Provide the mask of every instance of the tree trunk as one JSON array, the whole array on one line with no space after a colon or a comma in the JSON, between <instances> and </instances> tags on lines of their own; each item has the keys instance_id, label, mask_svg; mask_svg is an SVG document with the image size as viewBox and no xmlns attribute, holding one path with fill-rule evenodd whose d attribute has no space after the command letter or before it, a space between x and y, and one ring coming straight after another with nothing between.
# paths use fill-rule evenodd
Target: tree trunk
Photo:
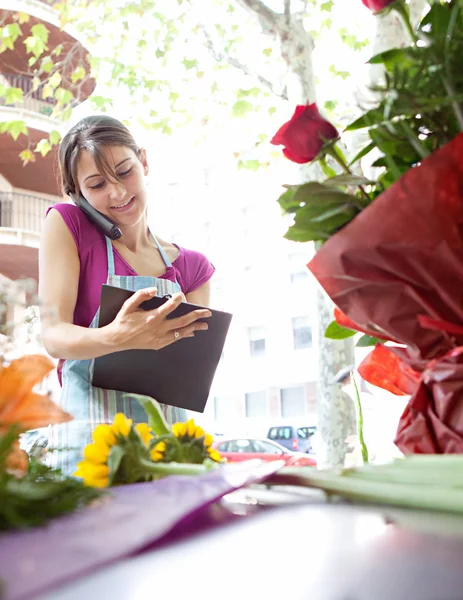
<instances>
[{"instance_id":1,"label":"tree trunk","mask_svg":"<svg viewBox=\"0 0 463 600\"><path fill-rule=\"evenodd\" d=\"M351 339L339 341L329 340L324 337L325 329L333 318L333 303L321 289L317 293L317 309L318 333L315 337L316 341L315 350L318 357L318 378L317 393L318 427L317 463L321 469L343 465L346 449L345 439L346 435L348 416L344 410L340 386L333 383L333 379L340 368L354 363L354 354L353 343ZM238 0L236 1L254 15L260 24L264 33L279 41L282 56L289 69L287 86L289 102L294 105L316 102L316 90L312 56L313 40L304 27L302 18L289 13L279 14L272 10L260 0ZM301 168L301 181L317 179L319 174L318 165Z\"/></svg>"}]
</instances>

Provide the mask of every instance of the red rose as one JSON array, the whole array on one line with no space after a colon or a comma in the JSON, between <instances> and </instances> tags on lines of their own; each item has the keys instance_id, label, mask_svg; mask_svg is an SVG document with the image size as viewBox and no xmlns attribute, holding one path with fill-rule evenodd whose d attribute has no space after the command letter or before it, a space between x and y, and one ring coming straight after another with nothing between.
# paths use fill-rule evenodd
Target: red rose
<instances>
[{"instance_id":1,"label":"red rose","mask_svg":"<svg viewBox=\"0 0 463 600\"><path fill-rule=\"evenodd\" d=\"M282 153L290 160L296 163L301 164L311 162L319 153L326 141L336 139L340 136L334 126L322 117L319 112L316 104L297 106L291 119L281 127L271 141L272 144L285 146Z\"/></svg>"},{"instance_id":2,"label":"red rose","mask_svg":"<svg viewBox=\"0 0 463 600\"><path fill-rule=\"evenodd\" d=\"M395 0L362 0L363 4L368 8L375 13L383 11L385 9L395 2L397 1Z\"/></svg>"}]
</instances>

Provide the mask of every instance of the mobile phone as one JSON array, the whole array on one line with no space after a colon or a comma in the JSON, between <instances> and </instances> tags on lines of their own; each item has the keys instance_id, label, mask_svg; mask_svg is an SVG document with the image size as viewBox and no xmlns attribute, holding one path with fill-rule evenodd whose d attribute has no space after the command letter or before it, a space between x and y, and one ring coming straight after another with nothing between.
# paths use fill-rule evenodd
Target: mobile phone
<instances>
[{"instance_id":1,"label":"mobile phone","mask_svg":"<svg viewBox=\"0 0 463 600\"><path fill-rule=\"evenodd\" d=\"M121 230L106 216L94 208L85 198L81 193L78 202L73 194L69 194L73 202L84 212L91 222L101 230L104 234L106 236L113 240L119 239L122 235Z\"/></svg>"}]
</instances>

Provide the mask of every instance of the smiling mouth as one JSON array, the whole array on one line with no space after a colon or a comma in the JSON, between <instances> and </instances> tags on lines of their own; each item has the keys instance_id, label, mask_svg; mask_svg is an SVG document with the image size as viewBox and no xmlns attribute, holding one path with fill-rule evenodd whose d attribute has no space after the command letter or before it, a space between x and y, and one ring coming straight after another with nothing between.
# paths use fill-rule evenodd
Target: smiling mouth
<instances>
[{"instance_id":1,"label":"smiling mouth","mask_svg":"<svg viewBox=\"0 0 463 600\"><path fill-rule=\"evenodd\" d=\"M133 197L124 203L119 205L111 206L110 208L114 210L119 210L126 207L130 204L132 203L135 198L136 197Z\"/></svg>"}]
</instances>

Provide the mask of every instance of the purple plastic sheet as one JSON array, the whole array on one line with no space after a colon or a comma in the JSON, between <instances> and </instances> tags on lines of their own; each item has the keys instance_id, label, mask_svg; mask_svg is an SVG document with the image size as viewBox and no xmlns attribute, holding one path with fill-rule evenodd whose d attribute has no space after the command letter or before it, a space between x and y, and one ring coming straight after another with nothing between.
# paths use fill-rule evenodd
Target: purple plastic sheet
<instances>
[{"instance_id":1,"label":"purple plastic sheet","mask_svg":"<svg viewBox=\"0 0 463 600\"><path fill-rule=\"evenodd\" d=\"M0 576L6 583L5 600L28 600L38 594L87 574L98 568L141 551L159 541L175 528L177 532L182 522L186 523L202 510L225 495L250 483L261 481L284 466L283 460L267 463L254 460L225 466L200 476L172 476L153 482L123 486L110 490L111 495L77 513L54 520L44 527L0 535Z\"/></svg>"}]
</instances>

